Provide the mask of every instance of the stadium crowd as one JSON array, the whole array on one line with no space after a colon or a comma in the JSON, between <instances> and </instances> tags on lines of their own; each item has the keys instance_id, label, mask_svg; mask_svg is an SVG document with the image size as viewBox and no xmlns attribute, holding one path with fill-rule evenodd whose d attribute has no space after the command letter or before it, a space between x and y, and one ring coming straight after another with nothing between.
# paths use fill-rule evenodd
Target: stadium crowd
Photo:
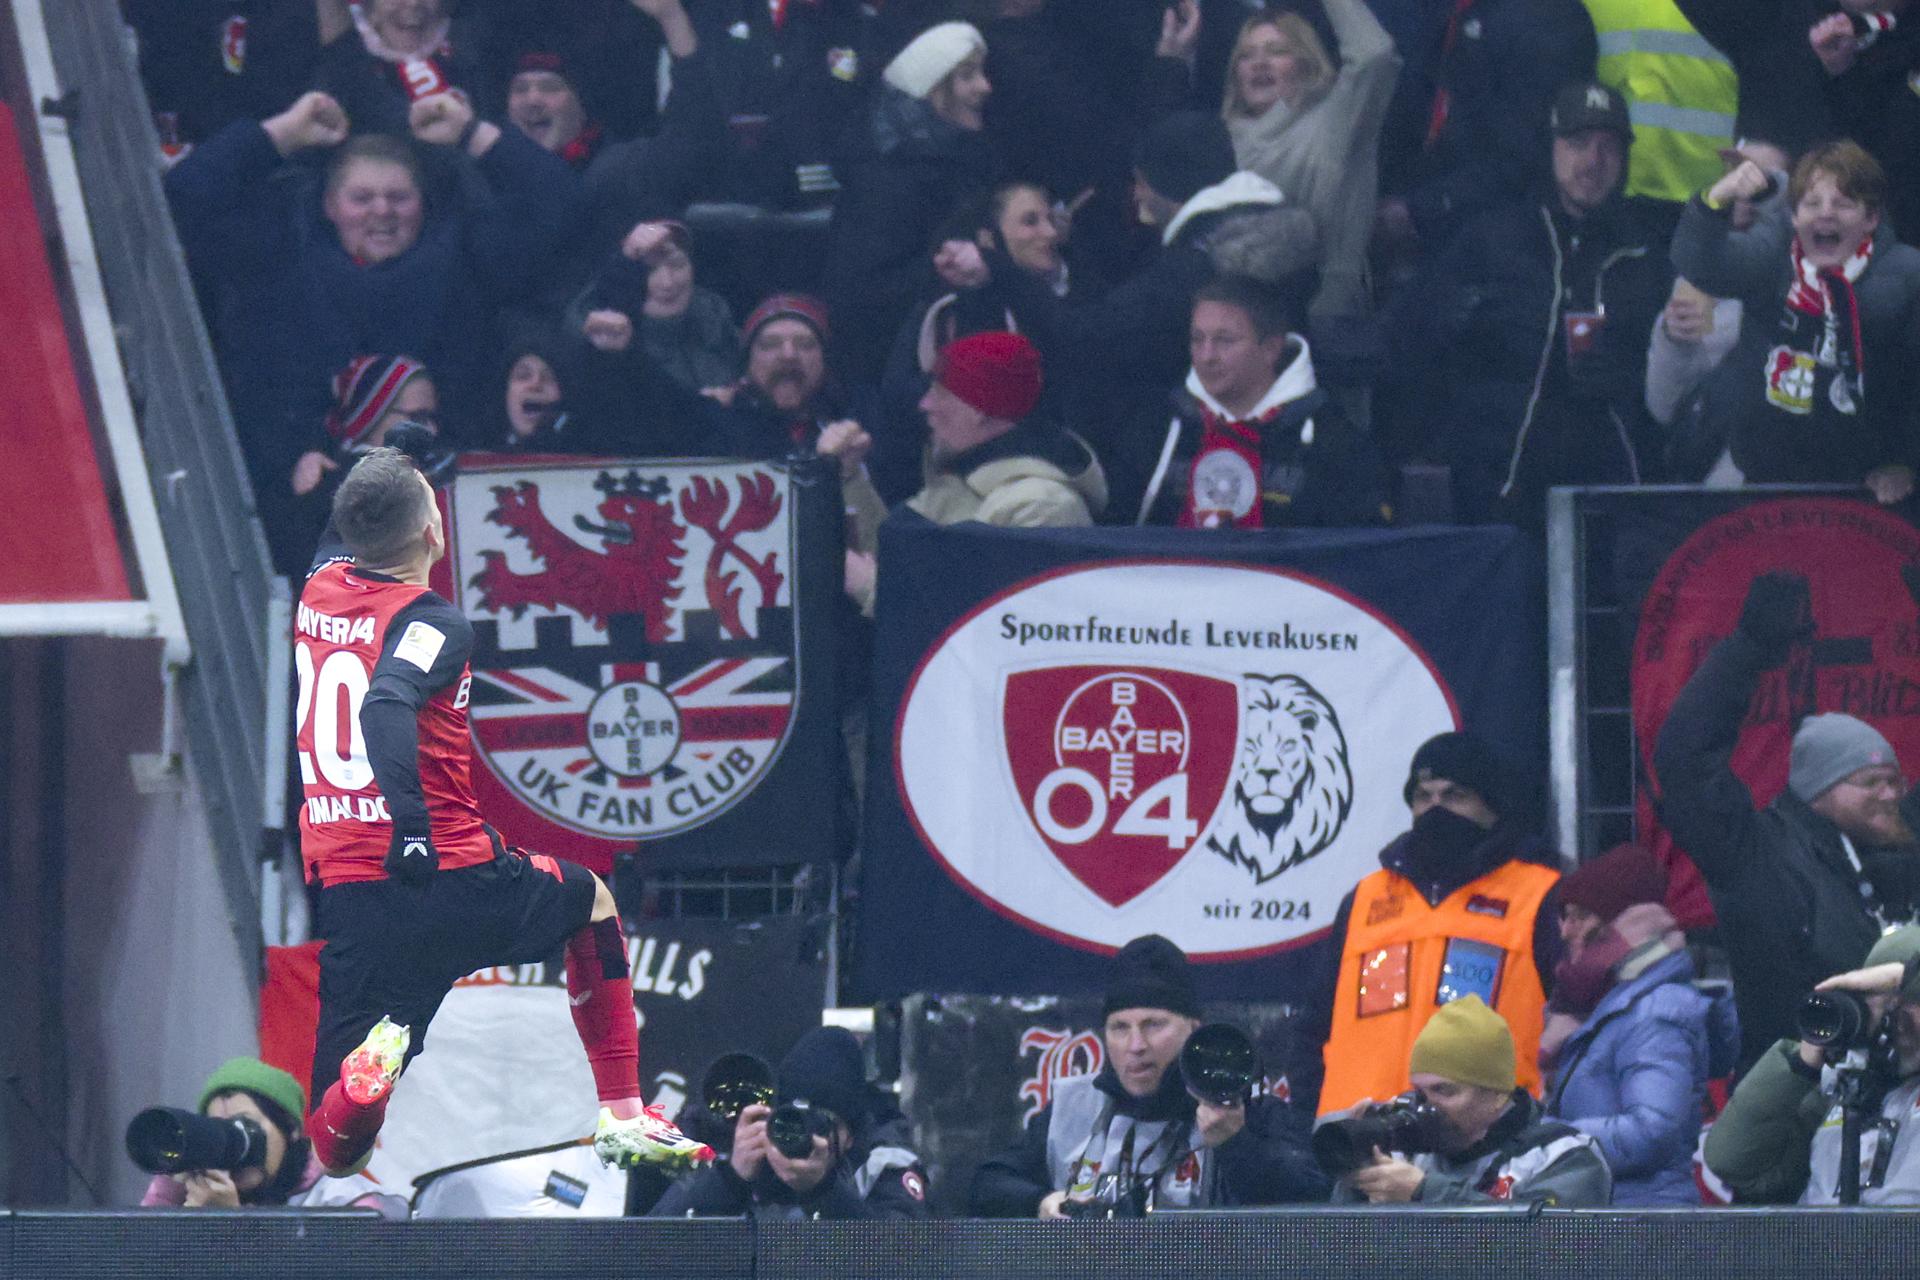
<instances>
[{"instance_id":1,"label":"stadium crowd","mask_svg":"<svg viewBox=\"0 0 1920 1280\"><path fill-rule=\"evenodd\" d=\"M1238 528L1500 522L1538 533L1552 485L1825 482L1909 502L1920 442L1920 13L1894 0L954 0L126 0L165 153L166 180L277 567L304 572L345 470L407 419L458 449L660 457L836 457L849 505L846 591L872 614L878 524L902 504L937 522ZM1053 1216L1134 1203L1418 1202L1699 1203L1692 1167L1709 1080L1743 1074L1705 1158L1742 1199L1832 1202L1845 1178L1828 1093L1850 1067L1794 1018L1812 987L1861 993L1882 1036L1866 1199L1920 1201L1920 1127L1898 1125L1920 1084L1920 877L1900 764L1884 737L1851 716L1812 716L1796 733L1788 792L1758 810L1729 765L1755 683L1812 625L1805 580L1757 579L1737 628L1686 687L1654 754L1672 829L1702 868L1730 942L1734 1000L1702 990L1650 854L1627 845L1571 874L1513 816L1514 778L1471 734L1433 739L1408 762L1409 827L1343 905L1287 1104L1194 1099L1176 1066L1202 1015L1177 948L1141 938L1118 956L1104 1007L1107 1068L1056 1100L972 1185L979 1213ZM925 1213L924 1172L837 1039L788 1064L837 1123L804 1158L782 1153L752 1106L710 1140L729 1155L668 1195L669 1212ZM1312 1137L1405 1094L1414 1119L1335 1174ZM1451 986L1462 939L1504 966L1505 982ZM285 1128L299 1129L300 1086L258 1075ZM187 1186L154 1202L220 1203L233 1189ZM206 1103L245 1090L251 1067L209 1082Z\"/></svg>"}]
</instances>

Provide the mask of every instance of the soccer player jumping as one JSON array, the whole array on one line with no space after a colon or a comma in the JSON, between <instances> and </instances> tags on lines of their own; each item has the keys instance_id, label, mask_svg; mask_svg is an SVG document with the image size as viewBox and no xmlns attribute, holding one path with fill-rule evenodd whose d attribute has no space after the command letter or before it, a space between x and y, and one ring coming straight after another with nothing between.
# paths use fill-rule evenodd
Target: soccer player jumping
<instances>
[{"instance_id":1,"label":"soccer player jumping","mask_svg":"<svg viewBox=\"0 0 1920 1280\"><path fill-rule=\"evenodd\" d=\"M296 615L298 757L305 798L300 821L304 873L320 886L316 925L327 942L320 957L320 1014L310 1096L316 1100L310 1132L316 1153L332 1174L356 1170L370 1154L394 1083L423 1042L428 1024L455 981L481 967L539 961L565 941L568 1000L602 1103L594 1146L603 1163L624 1167L712 1160L712 1149L689 1139L639 1094L637 1025L624 943L613 896L598 876L576 864L508 849L478 813L470 785L470 624L454 606L427 588L429 569L446 551L445 529L431 487L411 459L393 448L375 448L357 462L333 498L333 528L351 559L326 559L308 577Z\"/></svg>"}]
</instances>

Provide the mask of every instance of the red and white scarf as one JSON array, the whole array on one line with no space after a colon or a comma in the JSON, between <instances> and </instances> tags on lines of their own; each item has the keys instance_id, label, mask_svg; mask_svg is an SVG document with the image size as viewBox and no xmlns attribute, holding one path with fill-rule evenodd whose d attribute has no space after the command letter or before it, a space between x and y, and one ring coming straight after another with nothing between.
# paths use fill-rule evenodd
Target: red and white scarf
<instances>
[{"instance_id":1,"label":"red and white scarf","mask_svg":"<svg viewBox=\"0 0 1920 1280\"><path fill-rule=\"evenodd\" d=\"M1824 327L1812 356L1815 362L1834 368L1841 384L1832 391L1835 406L1849 413L1864 400L1864 352L1858 301L1853 286L1871 264L1874 238L1870 233L1837 269L1822 270L1806 259L1798 235L1790 248L1793 276L1787 299L1788 319L1796 312L1822 320Z\"/></svg>"},{"instance_id":2,"label":"red and white scarf","mask_svg":"<svg viewBox=\"0 0 1920 1280\"><path fill-rule=\"evenodd\" d=\"M1831 315L1832 306L1832 284L1838 276L1849 287L1860 278L1870 263L1873 252L1873 237L1870 233L1842 264L1838 270L1823 272L1805 258L1800 238L1796 236L1791 247L1793 278L1788 297L1788 305L1798 311L1813 316Z\"/></svg>"}]
</instances>

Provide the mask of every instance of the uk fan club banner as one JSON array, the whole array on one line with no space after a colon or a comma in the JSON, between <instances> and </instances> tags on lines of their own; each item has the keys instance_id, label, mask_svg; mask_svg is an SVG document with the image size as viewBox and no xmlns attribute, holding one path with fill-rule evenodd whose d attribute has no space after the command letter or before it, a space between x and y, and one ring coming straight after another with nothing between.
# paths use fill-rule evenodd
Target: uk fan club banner
<instances>
[{"instance_id":1,"label":"uk fan club banner","mask_svg":"<svg viewBox=\"0 0 1920 1280\"><path fill-rule=\"evenodd\" d=\"M1544 700L1537 569L1531 549L1509 529L1197 535L1182 532L997 530L975 525L940 528L895 517L883 533L857 982L864 999L921 991L999 993L1097 991L1110 954L1135 935L1163 933L1197 961L1212 992L1284 1001L1300 970L1300 949L1326 934L1342 898L1410 821L1401 793L1412 751L1429 736L1467 724L1500 742L1517 761L1543 760Z\"/></svg>"},{"instance_id":2,"label":"uk fan club banner","mask_svg":"<svg viewBox=\"0 0 1920 1280\"><path fill-rule=\"evenodd\" d=\"M832 823L792 820L814 808L830 816L836 763L831 620L840 589L837 491L816 465L721 461L628 462L469 457L444 491L449 547L433 585L465 612L475 629L471 715L479 807L510 841L607 871L618 854L640 848L650 867L816 861L831 856Z\"/></svg>"},{"instance_id":3,"label":"uk fan club banner","mask_svg":"<svg viewBox=\"0 0 1920 1280\"><path fill-rule=\"evenodd\" d=\"M1843 712L1870 722L1885 735L1903 761L1920 760L1920 575L1920 530L1907 518L1861 497L1680 494L1654 497L1621 508L1616 542L1636 548L1635 560L1655 568L1640 600L1631 671L1633 712L1644 779L1652 780L1652 752L1671 704L1712 647L1735 629L1752 578L1767 572L1798 572L1809 580L1816 633L1758 682L1731 766L1761 805L1785 788L1793 730L1810 713ZM1681 860L1670 897L1684 924L1701 926L1712 923L1711 908L1695 868ZM1653 789L1638 788L1636 826L1640 839L1670 860L1680 853L1658 822Z\"/></svg>"}]
</instances>

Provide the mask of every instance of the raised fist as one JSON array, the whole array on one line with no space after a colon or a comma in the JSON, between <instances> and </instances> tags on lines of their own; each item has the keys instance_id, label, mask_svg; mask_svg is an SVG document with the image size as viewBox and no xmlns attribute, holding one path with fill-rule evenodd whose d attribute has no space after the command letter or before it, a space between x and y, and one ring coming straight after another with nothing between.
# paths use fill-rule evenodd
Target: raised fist
<instances>
[{"instance_id":1,"label":"raised fist","mask_svg":"<svg viewBox=\"0 0 1920 1280\"><path fill-rule=\"evenodd\" d=\"M856 420L844 419L829 423L822 429L815 446L817 454L834 457L839 460L843 484L850 482L857 474L873 443L872 438Z\"/></svg>"},{"instance_id":2,"label":"raised fist","mask_svg":"<svg viewBox=\"0 0 1920 1280\"><path fill-rule=\"evenodd\" d=\"M432 94L414 101L409 108L409 127L414 137L424 144L459 145L467 126L474 118L473 109L462 94L450 91Z\"/></svg>"},{"instance_id":3,"label":"raised fist","mask_svg":"<svg viewBox=\"0 0 1920 1280\"><path fill-rule=\"evenodd\" d=\"M1830 15L1813 25L1808 32L1809 43L1826 72L1831 76L1840 76L1851 68L1860 51L1860 42L1854 30L1852 17L1847 13L1839 12Z\"/></svg>"},{"instance_id":4,"label":"raised fist","mask_svg":"<svg viewBox=\"0 0 1920 1280\"><path fill-rule=\"evenodd\" d=\"M583 322L582 331L588 342L598 350L605 352L622 352L630 345L633 335L633 325L630 317L621 311L603 308L590 311Z\"/></svg>"},{"instance_id":5,"label":"raised fist","mask_svg":"<svg viewBox=\"0 0 1920 1280\"><path fill-rule=\"evenodd\" d=\"M1707 192L1708 200L1723 207L1737 200L1754 200L1764 194L1773 183L1761 166L1750 160L1743 160L1741 164L1718 180Z\"/></svg>"},{"instance_id":6,"label":"raised fist","mask_svg":"<svg viewBox=\"0 0 1920 1280\"><path fill-rule=\"evenodd\" d=\"M1738 624L1740 631L1756 643L1771 662L1782 660L1793 643L1810 639L1815 631L1808 581L1804 575L1786 572L1770 572L1753 578Z\"/></svg>"},{"instance_id":7,"label":"raised fist","mask_svg":"<svg viewBox=\"0 0 1920 1280\"><path fill-rule=\"evenodd\" d=\"M623 256L635 262L646 262L669 242L671 231L665 222L651 221L636 224L622 242L621 249Z\"/></svg>"},{"instance_id":8,"label":"raised fist","mask_svg":"<svg viewBox=\"0 0 1920 1280\"><path fill-rule=\"evenodd\" d=\"M318 89L304 94L283 112L261 123L282 157L313 147L330 147L343 142L348 135L349 122L345 112L334 98Z\"/></svg>"},{"instance_id":9,"label":"raised fist","mask_svg":"<svg viewBox=\"0 0 1920 1280\"><path fill-rule=\"evenodd\" d=\"M957 289L973 288L986 284L992 277L979 247L969 240L947 240L934 255L933 264L937 274L950 287Z\"/></svg>"}]
</instances>

